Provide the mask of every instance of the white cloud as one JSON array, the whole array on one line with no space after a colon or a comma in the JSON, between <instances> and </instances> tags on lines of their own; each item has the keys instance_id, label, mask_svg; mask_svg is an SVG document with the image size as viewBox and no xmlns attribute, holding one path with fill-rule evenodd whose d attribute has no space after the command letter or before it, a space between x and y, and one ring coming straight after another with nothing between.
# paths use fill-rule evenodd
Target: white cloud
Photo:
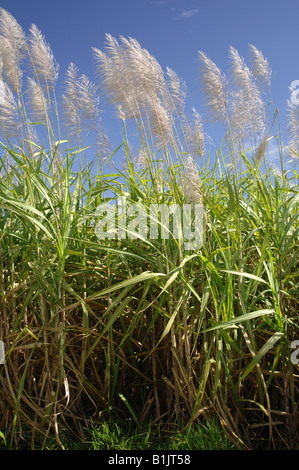
<instances>
[{"instance_id":1,"label":"white cloud","mask_svg":"<svg viewBox=\"0 0 299 470\"><path fill-rule=\"evenodd\" d=\"M155 0L155 2L154 3L159 6L165 5L168 4L173 3L173 0Z\"/></svg>"},{"instance_id":2,"label":"white cloud","mask_svg":"<svg viewBox=\"0 0 299 470\"><path fill-rule=\"evenodd\" d=\"M192 9L185 10L179 15L183 18L189 18L194 16L198 14L200 10L198 9L194 8Z\"/></svg>"}]
</instances>

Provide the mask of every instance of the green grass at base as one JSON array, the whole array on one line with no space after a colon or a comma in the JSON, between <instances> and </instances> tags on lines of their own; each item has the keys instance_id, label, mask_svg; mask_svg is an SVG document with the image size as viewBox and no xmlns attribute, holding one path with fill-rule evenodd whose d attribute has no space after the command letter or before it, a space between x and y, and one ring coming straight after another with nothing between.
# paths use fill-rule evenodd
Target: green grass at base
<instances>
[{"instance_id":1,"label":"green grass at base","mask_svg":"<svg viewBox=\"0 0 299 470\"><path fill-rule=\"evenodd\" d=\"M107 422L105 421L99 424L86 428L83 438L74 438L69 432L61 433L59 437L65 450L116 450L120 451L133 450L232 450L237 449L228 439L220 427L216 423L197 424L182 432L178 429L166 432L156 431L152 431L150 427L144 431L139 431L135 426L130 423L125 426L120 424L115 421ZM61 446L57 443L56 438L52 437L43 442L43 437L40 435L36 435L33 441L31 435L26 439L26 431L13 449L26 450L61 450ZM7 449L2 441L0 445L0 450Z\"/></svg>"}]
</instances>

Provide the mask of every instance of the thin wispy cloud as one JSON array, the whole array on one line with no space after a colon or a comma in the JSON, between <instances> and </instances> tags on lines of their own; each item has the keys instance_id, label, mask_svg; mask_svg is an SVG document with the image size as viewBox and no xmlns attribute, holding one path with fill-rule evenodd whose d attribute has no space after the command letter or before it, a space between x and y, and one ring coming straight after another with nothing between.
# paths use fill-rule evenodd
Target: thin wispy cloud
<instances>
[{"instance_id":1,"label":"thin wispy cloud","mask_svg":"<svg viewBox=\"0 0 299 470\"><path fill-rule=\"evenodd\" d=\"M196 16L199 12L201 10L194 8L186 10L184 10L180 15L180 17L185 18L190 18Z\"/></svg>"},{"instance_id":2,"label":"thin wispy cloud","mask_svg":"<svg viewBox=\"0 0 299 470\"><path fill-rule=\"evenodd\" d=\"M155 0L155 2L154 3L159 6L165 5L168 4L173 3L174 0Z\"/></svg>"}]
</instances>

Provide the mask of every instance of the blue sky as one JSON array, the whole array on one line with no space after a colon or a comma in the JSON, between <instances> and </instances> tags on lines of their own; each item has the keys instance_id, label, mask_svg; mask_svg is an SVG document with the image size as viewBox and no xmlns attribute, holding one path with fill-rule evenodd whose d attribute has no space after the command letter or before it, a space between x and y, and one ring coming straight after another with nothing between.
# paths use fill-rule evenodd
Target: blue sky
<instances>
[{"instance_id":1,"label":"blue sky","mask_svg":"<svg viewBox=\"0 0 299 470\"><path fill-rule=\"evenodd\" d=\"M271 89L275 104L279 108L283 130L286 122L286 102L290 95L288 88L293 80L299 80L299 2L294 0L190 0L60 0L2 0L0 5L15 17L26 32L34 22L46 37L60 66L60 74L61 80L69 63L74 62L82 73L94 81L94 67L91 48L94 46L100 49L104 48L105 33L110 33L116 37L120 35L133 37L156 58L164 70L168 65L186 82L188 91L187 105L190 110L193 106L205 117L205 110L202 106L202 96L199 91L197 54L199 50L205 52L224 72L228 72L228 48L233 45L246 62L248 55L248 43L254 44L269 60L273 73ZM103 123L108 132L114 116L114 110L104 104Z\"/></svg>"}]
</instances>

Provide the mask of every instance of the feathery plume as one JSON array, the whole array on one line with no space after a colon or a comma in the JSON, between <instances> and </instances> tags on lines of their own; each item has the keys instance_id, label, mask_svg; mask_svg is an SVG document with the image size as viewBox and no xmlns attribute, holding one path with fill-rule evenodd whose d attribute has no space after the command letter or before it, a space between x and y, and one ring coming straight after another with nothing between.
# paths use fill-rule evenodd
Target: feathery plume
<instances>
[{"instance_id":1,"label":"feathery plume","mask_svg":"<svg viewBox=\"0 0 299 470\"><path fill-rule=\"evenodd\" d=\"M40 31L34 23L30 29L30 33L31 33L29 42L30 44L30 58L34 73L37 80L41 82L46 82L47 85L55 86L54 85L58 77L58 73L59 67L57 63L54 58L53 54L50 47L47 43L44 37Z\"/></svg>"},{"instance_id":2,"label":"feathery plume","mask_svg":"<svg viewBox=\"0 0 299 470\"><path fill-rule=\"evenodd\" d=\"M126 55L124 49L112 35L106 33L106 48L107 52L105 53L95 48L93 50L95 58L97 71L102 81L103 86L105 90L110 96L112 103L121 105L127 119L128 118L135 117L136 109L136 103L132 103L132 96L134 92L130 79L126 63Z\"/></svg>"},{"instance_id":3,"label":"feathery plume","mask_svg":"<svg viewBox=\"0 0 299 470\"><path fill-rule=\"evenodd\" d=\"M126 119L125 111L124 113L121 103L118 107L117 105L117 112L116 114L118 119L122 120L124 124Z\"/></svg>"},{"instance_id":4,"label":"feathery plume","mask_svg":"<svg viewBox=\"0 0 299 470\"><path fill-rule=\"evenodd\" d=\"M165 145L172 137L172 118L166 103L169 92L166 85L163 72L159 64L153 56L151 56L147 50L142 48L136 39L120 37L120 43L113 37L109 33L106 36L106 53L93 48L96 62L97 70L102 80L102 84L109 95L112 101L122 113L122 119L131 119L142 120L144 114L146 115L150 124L152 135Z\"/></svg>"},{"instance_id":5,"label":"feathery plume","mask_svg":"<svg viewBox=\"0 0 299 470\"><path fill-rule=\"evenodd\" d=\"M257 166L260 166L262 161L264 160L265 156L270 140L270 134L268 133L267 135L262 138L260 142L255 151L255 157Z\"/></svg>"},{"instance_id":6,"label":"feathery plume","mask_svg":"<svg viewBox=\"0 0 299 470\"><path fill-rule=\"evenodd\" d=\"M230 122L231 130L234 146L241 147L245 144L244 143L245 137L247 133L251 129L251 125L249 124L248 103L245 94L242 89L237 91L231 91L230 114Z\"/></svg>"},{"instance_id":7,"label":"feathery plume","mask_svg":"<svg viewBox=\"0 0 299 470\"><path fill-rule=\"evenodd\" d=\"M141 147L138 154L137 163L137 168L140 169L140 168L143 170L147 168L148 166L147 156L147 152L145 148L143 147Z\"/></svg>"},{"instance_id":8,"label":"feathery plume","mask_svg":"<svg viewBox=\"0 0 299 470\"><path fill-rule=\"evenodd\" d=\"M109 140L107 135L104 131L101 125L100 113L99 104L99 98L97 94L96 86L90 81L86 75L81 75L79 83L79 103L80 109L82 116L81 122L86 123L86 131L94 130L96 135L97 143L99 149L102 156L108 154L110 146Z\"/></svg>"},{"instance_id":9,"label":"feathery plume","mask_svg":"<svg viewBox=\"0 0 299 470\"><path fill-rule=\"evenodd\" d=\"M98 122L99 116L99 98L97 95L96 88L94 84L90 82L86 75L82 75L80 78L79 87L79 102L83 117L86 123L93 125Z\"/></svg>"},{"instance_id":10,"label":"feathery plume","mask_svg":"<svg viewBox=\"0 0 299 470\"><path fill-rule=\"evenodd\" d=\"M66 74L65 83L65 92L62 96L63 109L64 113L66 127L70 136L76 134L80 135L80 127L79 104L79 81L78 70L76 66L72 63L69 64Z\"/></svg>"},{"instance_id":11,"label":"feathery plume","mask_svg":"<svg viewBox=\"0 0 299 470\"><path fill-rule=\"evenodd\" d=\"M252 90L253 82L253 77L251 72L245 63L243 58L241 58L238 52L234 47L230 47L229 52L229 57L231 61L232 78L239 89L246 91L248 96Z\"/></svg>"},{"instance_id":12,"label":"feathery plume","mask_svg":"<svg viewBox=\"0 0 299 470\"><path fill-rule=\"evenodd\" d=\"M185 110L184 109L186 96L187 96L187 92L186 83L180 79L176 73L171 68L167 67L166 71L168 78L168 90L169 88L171 98L175 108L181 111Z\"/></svg>"},{"instance_id":13,"label":"feathery plume","mask_svg":"<svg viewBox=\"0 0 299 470\"><path fill-rule=\"evenodd\" d=\"M28 124L27 127L27 138L31 146L32 144L37 145L38 143L38 136L36 132L36 129L34 125Z\"/></svg>"},{"instance_id":14,"label":"feathery plume","mask_svg":"<svg viewBox=\"0 0 299 470\"><path fill-rule=\"evenodd\" d=\"M172 118L171 111L166 104L169 96L169 92L165 82L163 70L157 60L133 38L127 39L121 36L121 41L125 49L126 55L128 80L132 87L132 91L133 101L136 102L141 114L146 113L148 117L151 131L158 147L164 147L170 142L174 141L172 129Z\"/></svg>"},{"instance_id":15,"label":"feathery plume","mask_svg":"<svg viewBox=\"0 0 299 470\"><path fill-rule=\"evenodd\" d=\"M204 135L202 118L195 108L192 108L193 119L191 123L186 122L186 132L188 144L189 151L193 156L198 155L203 155L205 150L205 139Z\"/></svg>"},{"instance_id":16,"label":"feathery plume","mask_svg":"<svg viewBox=\"0 0 299 470\"><path fill-rule=\"evenodd\" d=\"M1 125L3 135L8 138L14 137L18 136L19 131L18 120L18 108L12 92L8 85L0 79L0 127Z\"/></svg>"},{"instance_id":17,"label":"feathery plume","mask_svg":"<svg viewBox=\"0 0 299 470\"><path fill-rule=\"evenodd\" d=\"M171 117L169 113L158 98L156 99L151 99L147 111L150 127L151 132L155 140L158 147L159 148L165 147L169 142L174 142L174 138L172 128L172 121Z\"/></svg>"},{"instance_id":18,"label":"feathery plume","mask_svg":"<svg viewBox=\"0 0 299 470\"><path fill-rule=\"evenodd\" d=\"M121 36L121 44L108 33L106 36L106 45L107 53L104 53L94 48L97 68L103 82L105 89L109 93L114 104L122 105L123 112L125 112L127 118L140 116L141 109L144 109L149 103L151 98L163 93L166 89L165 83L162 70L157 61L151 56L147 50L143 49L135 39L131 38L127 39Z\"/></svg>"},{"instance_id":19,"label":"feathery plume","mask_svg":"<svg viewBox=\"0 0 299 470\"><path fill-rule=\"evenodd\" d=\"M45 98L44 93L40 85L41 84L36 83L32 78L28 77L28 91L29 95L30 105L34 118L35 119L42 122L47 122L47 112L48 108L46 99Z\"/></svg>"},{"instance_id":20,"label":"feathery plume","mask_svg":"<svg viewBox=\"0 0 299 470\"><path fill-rule=\"evenodd\" d=\"M186 173L183 189L184 196L187 203L194 204L198 204L202 203L202 193L200 187L200 178L199 173L193 159L189 154L185 161L185 175Z\"/></svg>"},{"instance_id":21,"label":"feathery plume","mask_svg":"<svg viewBox=\"0 0 299 470\"><path fill-rule=\"evenodd\" d=\"M265 107L259 91L257 87L252 73L247 66L244 61L239 55L237 50L230 46L229 54L231 62L232 76L234 82L240 94L235 96L242 102L242 106L239 105L235 107L235 111L239 108L243 112L240 116L240 123L242 122L254 132L263 133L265 129ZM247 121L246 118L246 107L247 109Z\"/></svg>"},{"instance_id":22,"label":"feathery plume","mask_svg":"<svg viewBox=\"0 0 299 470\"><path fill-rule=\"evenodd\" d=\"M124 47L128 68L127 73L129 72L130 81L137 92L140 106L142 106L142 103L147 100L147 96L163 95L166 90L166 86L162 69L160 65L157 61L146 49L142 48L138 41L133 38L125 38L121 35L121 41Z\"/></svg>"},{"instance_id":23,"label":"feathery plume","mask_svg":"<svg viewBox=\"0 0 299 470\"><path fill-rule=\"evenodd\" d=\"M3 65L3 73L5 80L9 86L19 93L22 87L22 72L20 68L20 63L24 56L26 51L26 41L25 34L21 27L12 15L2 8L0 8L0 52Z\"/></svg>"},{"instance_id":24,"label":"feathery plume","mask_svg":"<svg viewBox=\"0 0 299 470\"><path fill-rule=\"evenodd\" d=\"M205 53L199 51L200 72L200 77L202 85L202 88L207 97L207 102L211 115L216 122L227 118L227 80L225 76L211 59L209 59Z\"/></svg>"},{"instance_id":25,"label":"feathery plume","mask_svg":"<svg viewBox=\"0 0 299 470\"><path fill-rule=\"evenodd\" d=\"M272 166L273 172L274 174L279 177L283 177L282 173L278 166L273 163L271 163L271 168Z\"/></svg>"},{"instance_id":26,"label":"feathery plume","mask_svg":"<svg viewBox=\"0 0 299 470\"><path fill-rule=\"evenodd\" d=\"M65 94L62 95L65 120L65 124L69 132L70 136L77 134L79 138L81 132L94 130L96 134L98 146L101 147L101 153L107 153L109 149L109 141L107 136L100 125L100 120L99 99L95 85L89 81L86 75L79 76L79 72L76 66L72 62L67 69L65 81Z\"/></svg>"},{"instance_id":27,"label":"feathery plume","mask_svg":"<svg viewBox=\"0 0 299 470\"><path fill-rule=\"evenodd\" d=\"M115 105L121 106L122 112L125 116L126 119L137 117L138 108L137 105L136 100L134 100L134 90L130 82L124 61L124 57L125 55L123 49L116 40L110 34L106 34L106 43L107 53L105 53L96 48L93 49L97 73L102 82L102 86L110 97L111 101Z\"/></svg>"},{"instance_id":28,"label":"feathery plume","mask_svg":"<svg viewBox=\"0 0 299 470\"><path fill-rule=\"evenodd\" d=\"M261 86L265 86L269 87L270 86L272 71L269 64L268 60L263 56L262 52L257 49L254 45L249 44L249 48L251 59L252 66L252 70L253 74L257 81Z\"/></svg>"}]
</instances>

